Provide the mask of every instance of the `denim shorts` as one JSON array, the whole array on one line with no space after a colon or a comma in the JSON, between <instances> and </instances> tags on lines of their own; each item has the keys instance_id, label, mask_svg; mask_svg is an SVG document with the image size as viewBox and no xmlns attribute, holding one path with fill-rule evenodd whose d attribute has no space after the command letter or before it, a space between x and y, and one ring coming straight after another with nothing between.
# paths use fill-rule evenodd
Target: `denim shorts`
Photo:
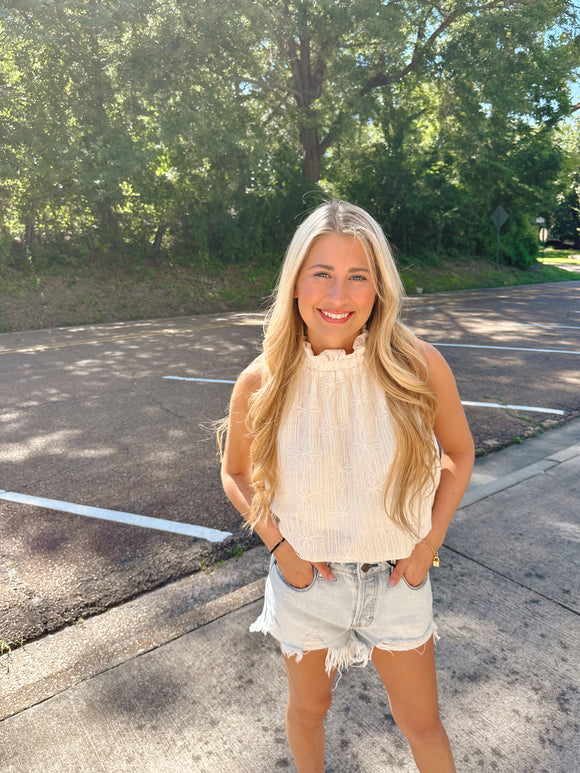
<instances>
[{"instance_id":1,"label":"denim shorts","mask_svg":"<svg viewBox=\"0 0 580 773\"><path fill-rule=\"evenodd\" d=\"M428 575L419 587L411 587L403 577L392 589L387 584L395 562L386 561L374 564L329 562L329 567L337 578L337 582L328 582L314 568L314 577L310 585L302 589L295 588L286 582L274 558L272 558L265 590L263 611L249 629L271 635L278 641L285 656L295 656L298 662L307 651L327 649L326 669L329 674L336 669L339 673L353 665L366 665L374 648L391 651L404 651L420 648L435 634L436 627L433 621L431 585Z\"/></svg>"}]
</instances>

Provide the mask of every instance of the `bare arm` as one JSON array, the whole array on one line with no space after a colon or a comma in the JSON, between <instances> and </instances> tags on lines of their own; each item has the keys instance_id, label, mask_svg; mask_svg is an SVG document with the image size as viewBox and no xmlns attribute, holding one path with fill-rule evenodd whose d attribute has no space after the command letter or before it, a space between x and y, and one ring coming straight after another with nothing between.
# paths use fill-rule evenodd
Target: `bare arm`
<instances>
[{"instance_id":1,"label":"bare arm","mask_svg":"<svg viewBox=\"0 0 580 773\"><path fill-rule=\"evenodd\" d=\"M473 442L452 372L441 354L430 344L421 342L422 351L427 363L428 371L428 383L438 398L438 409L435 417L434 430L442 449L441 468L441 479L436 493L432 510L432 528L426 538L436 551L442 545L449 525L468 485L474 461L474 449ZM429 570L432 560L432 553L426 542L419 542L409 558L399 561L391 576L390 585L395 585L403 574L411 585L419 585Z\"/></svg>"},{"instance_id":2,"label":"bare arm","mask_svg":"<svg viewBox=\"0 0 580 773\"><path fill-rule=\"evenodd\" d=\"M254 493L251 483L252 464L251 459L251 437L248 429L247 420L250 396L261 386L261 367L255 360L239 377L233 390L230 407L229 424L222 463L221 476L225 492L232 503L246 520L250 515L252 498ZM280 569L289 583L296 587L305 587L312 581L314 565L327 580L335 579L325 562L313 564L300 558L286 540L276 549L275 554ZM268 518L254 525L254 529L270 551L282 538L282 534L272 519Z\"/></svg>"}]
</instances>

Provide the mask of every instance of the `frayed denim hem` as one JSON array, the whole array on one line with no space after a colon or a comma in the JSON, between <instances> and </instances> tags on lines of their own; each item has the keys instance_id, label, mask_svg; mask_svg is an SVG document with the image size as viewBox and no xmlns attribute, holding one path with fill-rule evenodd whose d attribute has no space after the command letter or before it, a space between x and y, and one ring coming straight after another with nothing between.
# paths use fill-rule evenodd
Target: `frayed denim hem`
<instances>
[{"instance_id":1,"label":"frayed denim hem","mask_svg":"<svg viewBox=\"0 0 580 773\"><path fill-rule=\"evenodd\" d=\"M440 638L437 632L437 625L433 622L424 636L412 643L406 642L400 643L380 643L375 645L376 648L384 651L395 652L409 651L413 650L423 654L424 648L432 636L435 644Z\"/></svg>"},{"instance_id":2,"label":"frayed denim hem","mask_svg":"<svg viewBox=\"0 0 580 773\"><path fill-rule=\"evenodd\" d=\"M261 632L265 635L270 634L278 643L284 657L295 657L297 664L301 661L304 655L314 651L326 650L325 671L330 677L334 671L337 677L335 687L343 673L351 667L365 668L371 658L375 647L383 651L394 652L401 652L414 650L422 654L427 643L432 636L435 643L440 638L435 623L431 625L425 635L415 642L395 643L380 643L372 646L354 637L347 645L337 648L322 646L302 649L279 640L271 631L263 615L261 615L250 627L251 632Z\"/></svg>"}]
</instances>

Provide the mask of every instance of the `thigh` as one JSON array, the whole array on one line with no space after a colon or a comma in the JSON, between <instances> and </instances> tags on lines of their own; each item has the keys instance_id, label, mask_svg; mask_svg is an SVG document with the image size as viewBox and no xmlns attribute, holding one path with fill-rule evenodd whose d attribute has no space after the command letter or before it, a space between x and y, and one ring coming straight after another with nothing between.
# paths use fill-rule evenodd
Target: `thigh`
<instances>
[{"instance_id":1,"label":"thigh","mask_svg":"<svg viewBox=\"0 0 580 773\"><path fill-rule=\"evenodd\" d=\"M399 727L406 735L439 722L439 714L433 636L428 642L415 650L401 651L392 651L382 650L375 647L372 658L376 668L387 691L393 716Z\"/></svg>"},{"instance_id":2,"label":"thigh","mask_svg":"<svg viewBox=\"0 0 580 773\"><path fill-rule=\"evenodd\" d=\"M332 689L335 676L335 670L330 675L326 672L325 665L327 650L315 650L304 654L299 661L293 656L283 656L287 676L291 700L296 704L304 708L308 707L317 708L329 708L332 698Z\"/></svg>"}]
</instances>

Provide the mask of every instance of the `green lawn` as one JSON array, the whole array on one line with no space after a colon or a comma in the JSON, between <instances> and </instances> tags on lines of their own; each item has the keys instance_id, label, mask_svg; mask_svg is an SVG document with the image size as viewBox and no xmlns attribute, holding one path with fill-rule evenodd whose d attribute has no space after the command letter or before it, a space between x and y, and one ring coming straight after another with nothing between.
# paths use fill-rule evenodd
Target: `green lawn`
<instances>
[{"instance_id":1,"label":"green lawn","mask_svg":"<svg viewBox=\"0 0 580 773\"><path fill-rule=\"evenodd\" d=\"M580 252L572 250L556 250L551 248L547 248L543 256L540 256L539 260L545 265L559 264L568 265L580 265Z\"/></svg>"},{"instance_id":2,"label":"green lawn","mask_svg":"<svg viewBox=\"0 0 580 773\"><path fill-rule=\"evenodd\" d=\"M495 262L473 259L443 260L437 267L408 259L400 258L399 265L402 279L409 294L468 289L564 281L569 281L579 278L573 272L560 268L555 264L562 264L566 261L552 258L552 253L549 258L537 262L526 271L500 264L499 268L495 269ZM567 258L567 263L574 263L569 252L563 253Z\"/></svg>"},{"instance_id":3,"label":"green lawn","mask_svg":"<svg viewBox=\"0 0 580 773\"><path fill-rule=\"evenodd\" d=\"M48 273L15 270L3 267L0 288L0 332L86 324L265 308L280 266L253 264L222 266L208 264L197 267L169 264L146 264L112 267L66 266ZM546 250L544 258L525 271L502 265L497 270L492 260L470 259L437 259L437 265L425 261L399 256L398 265L407 293L411 295L434 292L576 280L580 280L580 274L558 267L564 265L578 265L580 256L572 251Z\"/></svg>"}]
</instances>

